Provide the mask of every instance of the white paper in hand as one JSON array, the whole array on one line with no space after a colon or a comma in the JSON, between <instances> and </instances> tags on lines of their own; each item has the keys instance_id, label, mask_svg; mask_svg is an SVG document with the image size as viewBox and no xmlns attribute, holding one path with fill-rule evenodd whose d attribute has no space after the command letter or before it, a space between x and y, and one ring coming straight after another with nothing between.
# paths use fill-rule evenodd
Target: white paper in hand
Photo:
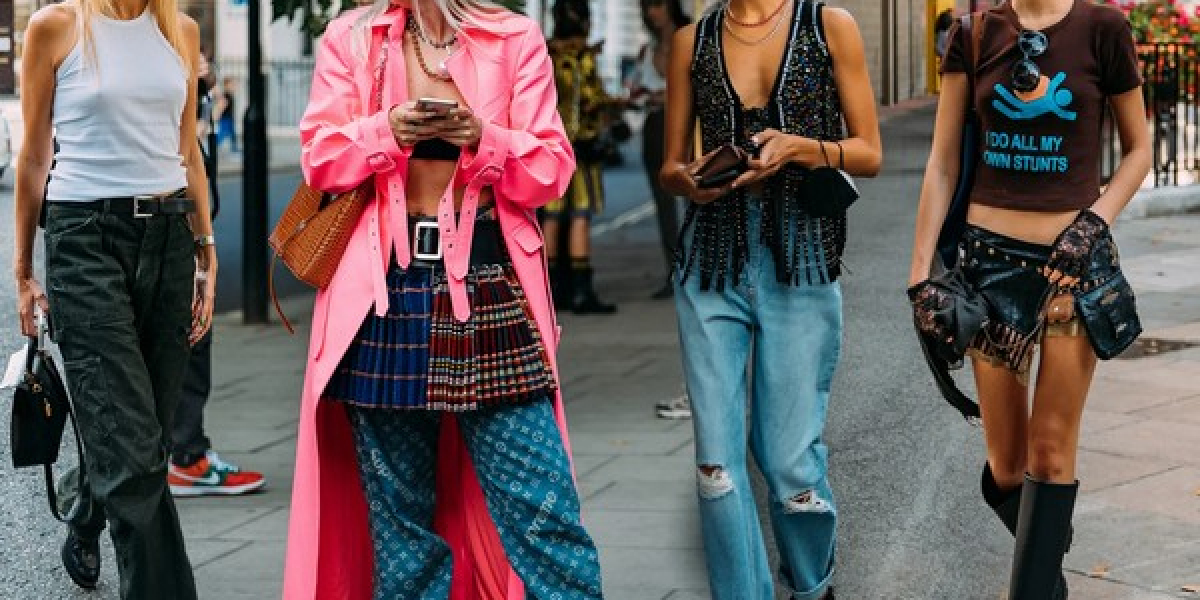
<instances>
[{"instance_id":1,"label":"white paper in hand","mask_svg":"<svg viewBox=\"0 0 1200 600\"><path fill-rule=\"evenodd\" d=\"M14 387L20 382L25 366L28 346L22 346L22 348L11 355L2 381L0 381L0 388L10 388Z\"/></svg>"}]
</instances>

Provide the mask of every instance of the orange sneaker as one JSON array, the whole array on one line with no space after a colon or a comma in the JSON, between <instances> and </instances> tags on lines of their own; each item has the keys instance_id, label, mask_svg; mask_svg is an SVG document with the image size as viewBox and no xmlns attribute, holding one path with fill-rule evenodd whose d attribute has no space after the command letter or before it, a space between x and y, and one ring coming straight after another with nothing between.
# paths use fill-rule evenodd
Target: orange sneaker
<instances>
[{"instance_id":1,"label":"orange sneaker","mask_svg":"<svg viewBox=\"0 0 1200 600\"><path fill-rule=\"evenodd\" d=\"M261 489L265 483L265 479L261 473L249 471L243 471L235 465L225 462L214 452L210 450L205 456L192 465L183 468L172 463L169 465L168 482L172 495L178 497L189 497L211 495L237 495L249 493Z\"/></svg>"}]
</instances>

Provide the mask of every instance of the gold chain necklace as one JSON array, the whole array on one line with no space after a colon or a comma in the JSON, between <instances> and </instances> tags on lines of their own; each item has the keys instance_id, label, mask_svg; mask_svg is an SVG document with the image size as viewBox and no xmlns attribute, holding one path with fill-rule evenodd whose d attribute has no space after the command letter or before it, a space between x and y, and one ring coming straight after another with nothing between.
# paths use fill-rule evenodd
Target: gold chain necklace
<instances>
[{"instance_id":1,"label":"gold chain necklace","mask_svg":"<svg viewBox=\"0 0 1200 600\"><path fill-rule=\"evenodd\" d=\"M443 50L452 46L457 42L457 33L452 33L449 39L443 42L434 42L426 35L421 25L417 20L414 14L409 13L406 25L408 29L412 30L419 38L422 41L434 48Z\"/></svg>"},{"instance_id":2,"label":"gold chain necklace","mask_svg":"<svg viewBox=\"0 0 1200 600\"><path fill-rule=\"evenodd\" d=\"M733 39L744 45L751 46L761 45L776 35L787 15L786 11L782 11L777 17L774 25L771 30L764 36L756 40L749 40L738 35L731 25L728 18L724 21L725 29ZM728 7L726 16L728 17Z\"/></svg>"},{"instance_id":3,"label":"gold chain necklace","mask_svg":"<svg viewBox=\"0 0 1200 600\"><path fill-rule=\"evenodd\" d=\"M411 42L417 59L418 65L425 74L432 79L444 82L451 82L452 78L445 70L444 61L437 72L431 69L427 63L421 47L421 41L416 31L410 27L408 30L409 35L407 36Z\"/></svg>"}]
</instances>

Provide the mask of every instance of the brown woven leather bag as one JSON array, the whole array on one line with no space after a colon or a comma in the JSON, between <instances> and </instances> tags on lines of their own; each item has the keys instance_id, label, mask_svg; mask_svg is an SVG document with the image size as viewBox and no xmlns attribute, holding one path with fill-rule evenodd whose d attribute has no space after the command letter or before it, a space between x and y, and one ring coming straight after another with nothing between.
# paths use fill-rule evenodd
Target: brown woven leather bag
<instances>
[{"instance_id":1,"label":"brown woven leather bag","mask_svg":"<svg viewBox=\"0 0 1200 600\"><path fill-rule=\"evenodd\" d=\"M273 303L285 327L291 334L294 330L279 304L273 280L274 262L280 259L299 280L321 290L330 284L359 220L375 191L373 175L352 191L336 194L323 193L302 181L268 239L275 252L268 283ZM386 38L381 48L374 84L375 109L380 111L382 104L382 80L387 60L388 46Z\"/></svg>"},{"instance_id":2,"label":"brown woven leather bag","mask_svg":"<svg viewBox=\"0 0 1200 600\"><path fill-rule=\"evenodd\" d=\"M351 192L335 195L325 194L302 182L268 239L275 252L274 261L282 260L298 280L320 289L326 288L332 279L361 216L374 193L373 178ZM270 292L277 311L289 332L295 332L279 305L273 280L274 263L269 274Z\"/></svg>"}]
</instances>

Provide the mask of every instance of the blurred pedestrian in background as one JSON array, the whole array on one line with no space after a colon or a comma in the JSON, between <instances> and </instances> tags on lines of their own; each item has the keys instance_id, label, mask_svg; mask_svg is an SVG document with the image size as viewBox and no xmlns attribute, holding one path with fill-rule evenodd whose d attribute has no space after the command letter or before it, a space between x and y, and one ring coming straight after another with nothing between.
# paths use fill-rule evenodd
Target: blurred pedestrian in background
<instances>
[{"instance_id":1,"label":"blurred pedestrian in background","mask_svg":"<svg viewBox=\"0 0 1200 600\"><path fill-rule=\"evenodd\" d=\"M683 10L680 0L640 0L643 23L652 40L640 49L631 87L631 101L639 103L646 113L642 137L642 156L655 206L666 273L662 287L652 294L655 299L669 298L674 291L669 279L679 230L679 199L662 188L658 178L663 161L665 126L664 111L666 96L666 74L672 37L678 28L688 24L690 20Z\"/></svg>"},{"instance_id":2,"label":"blurred pedestrian in background","mask_svg":"<svg viewBox=\"0 0 1200 600\"><path fill-rule=\"evenodd\" d=\"M949 33L954 23L953 10L947 9L938 14L935 20L934 29L935 52L939 61L944 60L949 42Z\"/></svg>"},{"instance_id":3,"label":"blurred pedestrian in background","mask_svg":"<svg viewBox=\"0 0 1200 600\"><path fill-rule=\"evenodd\" d=\"M222 79L221 87L216 95L217 132L217 150L227 141L229 142L230 150L235 154L240 152L238 144L236 122L236 112L237 80L231 76L227 76Z\"/></svg>"},{"instance_id":4,"label":"blurred pedestrian in background","mask_svg":"<svg viewBox=\"0 0 1200 600\"><path fill-rule=\"evenodd\" d=\"M192 348L178 406L175 413L170 434L170 459L167 482L174 496L234 495L260 490L266 482L262 474L244 470L222 459L213 449L204 429L204 413L212 386L212 343L213 333L211 328ZM203 52L198 74L198 135L210 192L211 218L215 220L219 207L216 166L214 136L205 134L213 124L213 84L216 78Z\"/></svg>"},{"instance_id":5,"label":"blurred pedestrian in background","mask_svg":"<svg viewBox=\"0 0 1200 600\"><path fill-rule=\"evenodd\" d=\"M602 212L604 204L602 173L608 151L605 145L611 140L606 133L623 102L606 93L597 70L598 45L588 45L591 20L588 0L557 0L553 6L554 34L548 45L553 60L558 94L558 107L576 156L577 166L566 195L546 205L542 211L542 224L555 305L580 314L609 314L616 311L616 306L600 300L595 292L591 259L591 220Z\"/></svg>"},{"instance_id":6,"label":"blurred pedestrian in background","mask_svg":"<svg viewBox=\"0 0 1200 600\"><path fill-rule=\"evenodd\" d=\"M211 323L217 266L208 202L208 186L197 138L197 76L201 67L198 25L177 10L175 0L79 0L43 7L29 20L21 78L25 139L17 172L15 269L23 334L33 335L35 305L49 312L52 334L59 344L85 450L86 476L68 473L63 502L75 506L61 555L66 573L82 588L95 588L100 574L99 537L108 522L117 557L122 599L196 599L195 585L174 503L167 489L167 439L191 345L205 335ZM45 207L47 296L31 272L35 226ZM60 148L52 170L54 136Z\"/></svg>"},{"instance_id":7,"label":"blurred pedestrian in background","mask_svg":"<svg viewBox=\"0 0 1200 600\"><path fill-rule=\"evenodd\" d=\"M830 483L824 429L832 382L840 357L843 323L840 277L847 230L847 206L827 206L834 197L846 198L846 181L836 169L862 176L876 175L882 162L880 135L861 37L852 15L814 0L732 0L720 3L694 26L683 27L674 37L669 68L666 157L662 173L665 188L690 199L676 265L676 300L686 379L694 416L698 493L711 593L716 600L775 599L774 584L747 469L746 440L770 489L771 524L781 561L779 572L791 599L832 599L837 511ZM742 174L732 182L701 186L700 168L719 153L730 168L717 171ZM731 143L751 157L739 168L738 151L724 146ZM746 431L748 390L751 395L751 432ZM693 161L693 147L698 143L704 151Z\"/></svg>"}]
</instances>

